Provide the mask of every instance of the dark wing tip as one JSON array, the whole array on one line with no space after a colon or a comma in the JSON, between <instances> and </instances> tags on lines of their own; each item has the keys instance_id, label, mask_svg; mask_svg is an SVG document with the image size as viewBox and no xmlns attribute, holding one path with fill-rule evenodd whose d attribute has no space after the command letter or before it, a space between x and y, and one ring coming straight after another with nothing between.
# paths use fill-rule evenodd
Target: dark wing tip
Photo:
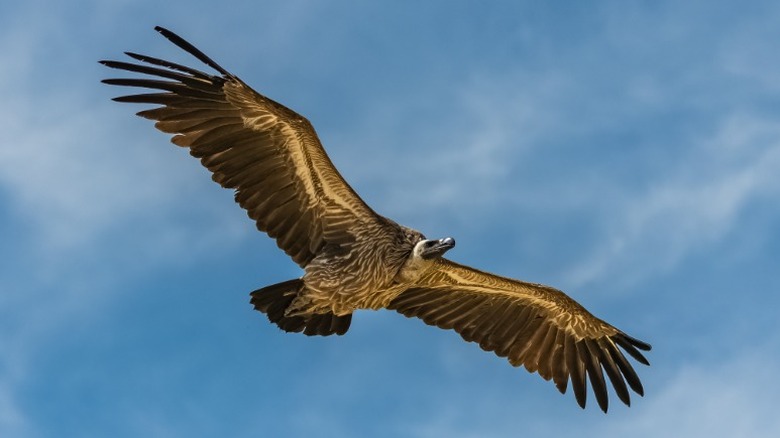
<instances>
[{"instance_id":1,"label":"dark wing tip","mask_svg":"<svg viewBox=\"0 0 780 438\"><path fill-rule=\"evenodd\" d=\"M182 39L177 34L170 30L164 27L158 25L154 27L154 30L159 33L166 38L170 40L178 39Z\"/></svg>"},{"instance_id":2,"label":"dark wing tip","mask_svg":"<svg viewBox=\"0 0 780 438\"><path fill-rule=\"evenodd\" d=\"M201 51L175 33L167 29L160 26L155 26L154 30L158 32L177 46L186 51L204 63L208 65L227 77L233 77L233 75L219 65Z\"/></svg>"},{"instance_id":3,"label":"dark wing tip","mask_svg":"<svg viewBox=\"0 0 780 438\"><path fill-rule=\"evenodd\" d=\"M576 343L573 337L567 337L565 344L565 359L571 381L571 386L577 402L580 407L584 409L586 405L587 386L585 364L580 359Z\"/></svg>"},{"instance_id":4,"label":"dark wing tip","mask_svg":"<svg viewBox=\"0 0 780 438\"><path fill-rule=\"evenodd\" d=\"M633 345L641 350L646 351L650 351L653 347L649 344L627 335L623 332L623 336Z\"/></svg>"},{"instance_id":5,"label":"dark wing tip","mask_svg":"<svg viewBox=\"0 0 780 438\"><path fill-rule=\"evenodd\" d=\"M622 374L610 352L612 351L609 347L607 338L596 341L596 345L589 344L595 351L598 356L601 366L606 373L609 379L612 383L612 386L619 399L627 406L631 406L630 395L626 383Z\"/></svg>"},{"instance_id":6,"label":"dark wing tip","mask_svg":"<svg viewBox=\"0 0 780 438\"><path fill-rule=\"evenodd\" d=\"M630 398L627 385L640 396L644 396L644 389L638 376L621 351L623 351L639 362L649 366L649 363L639 350L648 350L650 345L620 333L599 339L586 339L579 341L571 339L566 339L565 352L567 374L571 381L577 403L584 409L586 403L587 383L589 383L600 408L606 414L608 410L607 377L619 399L626 405L630 406Z\"/></svg>"},{"instance_id":7,"label":"dark wing tip","mask_svg":"<svg viewBox=\"0 0 780 438\"><path fill-rule=\"evenodd\" d=\"M633 338L622 333L620 333L612 337L615 342L619 345L631 356L636 360L641 363L648 366L650 365L648 360L642 354L638 349L646 351L650 350L650 345Z\"/></svg>"},{"instance_id":8,"label":"dark wing tip","mask_svg":"<svg viewBox=\"0 0 780 438\"><path fill-rule=\"evenodd\" d=\"M603 366L600 360L600 346L594 340L589 339L578 342L578 347L581 355L586 359L586 369L591 383L591 387L593 391L600 409L606 414L608 410L608 401L607 384L604 377Z\"/></svg>"}]
</instances>

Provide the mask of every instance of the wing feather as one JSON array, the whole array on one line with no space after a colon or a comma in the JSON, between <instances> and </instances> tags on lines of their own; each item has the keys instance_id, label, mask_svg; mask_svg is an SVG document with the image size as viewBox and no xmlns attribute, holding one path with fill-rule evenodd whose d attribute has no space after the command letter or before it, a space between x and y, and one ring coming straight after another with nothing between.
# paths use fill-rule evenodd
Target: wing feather
<instances>
[{"instance_id":1,"label":"wing feather","mask_svg":"<svg viewBox=\"0 0 780 438\"><path fill-rule=\"evenodd\" d=\"M527 331L532 334L527 341L521 339L522 334L513 334L512 339L519 339L514 348L509 349L509 354L517 365L523 364L528 371L533 373L539 371L539 362L535 359L538 355L540 351L544 346L544 340L547 336L555 327L549 324L543 324L541 317L534 319L534 328ZM497 354L500 351L496 350Z\"/></svg>"},{"instance_id":2,"label":"wing feather","mask_svg":"<svg viewBox=\"0 0 780 438\"><path fill-rule=\"evenodd\" d=\"M566 363L569 370L573 391L578 404L584 408L586 404L587 386L585 375L585 368L584 364L580 359L579 353L577 346L577 342L574 337L570 336L565 339L565 351Z\"/></svg>"},{"instance_id":3,"label":"wing feather","mask_svg":"<svg viewBox=\"0 0 780 438\"><path fill-rule=\"evenodd\" d=\"M630 399L626 384L639 395L643 395L643 388L635 371L624 355L623 350L640 363L649 364L639 350L650 350L650 345L629 336L593 315L561 291L542 285L522 282L482 272L441 258L435 267L391 302L388 307L410 317L417 317L429 324L457 331L465 340L478 343L480 347L508 359L513 366L523 366L530 372L537 372L546 380L552 380L559 391L565 393L570 381L577 403L584 408L587 400L587 388L590 383L597 404L605 413L608 408L607 376L621 402L630 405Z\"/></svg>"},{"instance_id":4,"label":"wing feather","mask_svg":"<svg viewBox=\"0 0 780 438\"><path fill-rule=\"evenodd\" d=\"M590 379L592 389L596 397L598 403L602 411L607 412L608 404L607 388L599 358L598 348L593 339L583 339L578 345L582 347L579 349L580 357L585 358L587 373Z\"/></svg>"},{"instance_id":5,"label":"wing feather","mask_svg":"<svg viewBox=\"0 0 780 438\"><path fill-rule=\"evenodd\" d=\"M614 361L611 355L607 354L608 349L604 346L605 339L598 340L599 346L598 350L600 361L616 393L622 402L628 406L630 406L630 395L623 376Z\"/></svg>"},{"instance_id":6,"label":"wing feather","mask_svg":"<svg viewBox=\"0 0 780 438\"><path fill-rule=\"evenodd\" d=\"M535 358L529 359L530 361L538 363L538 371L540 376L546 380L550 380L553 375L553 370L551 364L551 358L553 357L553 353L556 348L556 340L560 332L554 325L549 325L549 330L545 338L542 343L542 347L537 350Z\"/></svg>"},{"instance_id":7,"label":"wing feather","mask_svg":"<svg viewBox=\"0 0 780 438\"><path fill-rule=\"evenodd\" d=\"M277 244L301 266L307 265L320 249L331 240L336 243L345 243L354 239L345 223L357 218L362 222L383 220L369 208L346 182L330 161L309 121L286 107L256 92L192 45L168 30L159 27L155 29L172 42L220 74L215 75L165 60L131 52L124 52L131 58L140 62L100 61L104 66L148 76L140 78L105 79L106 84L155 90L155 92L117 97L115 101L161 105L163 106L142 111L137 115L156 121L156 129L174 135L171 140L175 144L189 149L213 174L213 179L224 187L236 189L236 200L256 222L259 229L268 233L277 240ZM322 320L323 327L332 323L328 320Z\"/></svg>"},{"instance_id":8,"label":"wing feather","mask_svg":"<svg viewBox=\"0 0 780 438\"><path fill-rule=\"evenodd\" d=\"M549 364L554 384L561 394L565 394L568 384L569 378L569 374L565 359L565 342L566 336L564 330L558 330L558 331L555 341L553 352L549 359Z\"/></svg>"}]
</instances>

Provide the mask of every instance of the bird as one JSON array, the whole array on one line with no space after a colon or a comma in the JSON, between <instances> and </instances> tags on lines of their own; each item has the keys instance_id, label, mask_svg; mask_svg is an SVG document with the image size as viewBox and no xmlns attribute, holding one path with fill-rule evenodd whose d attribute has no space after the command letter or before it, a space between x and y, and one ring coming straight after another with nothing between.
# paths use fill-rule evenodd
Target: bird
<instances>
[{"instance_id":1,"label":"bird","mask_svg":"<svg viewBox=\"0 0 780 438\"><path fill-rule=\"evenodd\" d=\"M457 263L442 256L456 245L452 237L430 239L377 213L363 201L333 165L310 122L300 114L259 93L174 32L157 25L155 31L214 71L210 73L169 61L132 52L124 52L133 62L102 60L103 66L132 73L137 77L104 79L102 83L148 91L116 97L113 101L155 105L136 114L154 121L156 129L171 135L174 144L188 149L211 173L213 181L234 192L235 200L267 235L304 271L301 277L251 291L250 303L283 331L323 336L346 334L354 311L386 309L423 320L426 324L457 332L463 339L508 360L510 364L552 381L561 394L565 394L570 383L578 406L586 407L588 381L601 411L608 412L608 380L619 400L630 407L629 389L643 397L643 385L624 352L641 364L650 365L641 351L651 351L651 345L630 336L595 316L559 289L500 276Z\"/></svg>"}]
</instances>

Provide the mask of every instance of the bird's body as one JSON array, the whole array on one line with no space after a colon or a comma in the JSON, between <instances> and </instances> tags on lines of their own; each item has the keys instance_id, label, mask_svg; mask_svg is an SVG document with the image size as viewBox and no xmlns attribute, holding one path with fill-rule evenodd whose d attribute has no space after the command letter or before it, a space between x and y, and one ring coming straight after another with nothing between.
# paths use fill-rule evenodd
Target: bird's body
<instances>
[{"instance_id":1,"label":"bird's body","mask_svg":"<svg viewBox=\"0 0 780 438\"><path fill-rule=\"evenodd\" d=\"M345 315L359 309L369 309L376 310L387 307L388 303L410 285L410 269L403 269L407 262L416 242L420 240L420 233L389 221L377 227L370 226L362 229L353 242L347 244L327 246L305 267L303 276L304 288L293 303L293 308L302 313L320 313L329 311L337 315ZM301 302L301 310L296 304Z\"/></svg>"},{"instance_id":2,"label":"bird's body","mask_svg":"<svg viewBox=\"0 0 780 438\"><path fill-rule=\"evenodd\" d=\"M427 239L420 233L379 215L366 205L333 166L310 123L302 116L255 91L190 44L168 30L157 27L161 34L221 74L213 75L157 58L126 53L143 64L101 60L105 66L166 79L106 79L107 84L155 89L161 92L118 97L116 101L157 104L161 106L137 114L156 121L156 128L173 135L173 143L188 148L213 174L213 179L224 187L234 189L237 203L304 271L304 276L252 291L252 305L285 331L317 335L343 334L348 330L354 310L391 308L405 315L418 317L429 324L457 331L465 340L479 343L481 347L554 381L559 390L564 393L570 380L579 405L585 407L587 378L603 411L607 411L606 373L621 401L631 403L626 385L641 395L642 384L621 349L640 362L648 364L639 350L649 350L651 346L631 337L593 315L561 291L547 286L497 276L454 263L441 256L455 245L453 238Z\"/></svg>"}]
</instances>

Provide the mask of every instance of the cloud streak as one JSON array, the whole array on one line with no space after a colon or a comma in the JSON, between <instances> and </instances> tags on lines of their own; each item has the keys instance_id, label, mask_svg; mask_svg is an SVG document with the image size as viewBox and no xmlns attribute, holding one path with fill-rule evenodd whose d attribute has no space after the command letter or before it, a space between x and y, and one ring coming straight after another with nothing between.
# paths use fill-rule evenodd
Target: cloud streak
<instances>
[{"instance_id":1,"label":"cloud streak","mask_svg":"<svg viewBox=\"0 0 780 438\"><path fill-rule=\"evenodd\" d=\"M653 183L643 192L621 194L623 202L612 207L617 211L605 220L604 244L587 257L587 261L569 273L569 282L576 285L585 284L619 271L625 280L633 282L655 273L667 271L677 266L688 253L695 249L705 247L733 232L749 202L777 194L780 189L780 178L776 171L780 163L780 124L758 117L736 113L725 120L712 137L700 139L675 168L672 175Z\"/></svg>"},{"instance_id":2,"label":"cloud streak","mask_svg":"<svg viewBox=\"0 0 780 438\"><path fill-rule=\"evenodd\" d=\"M777 357L764 353L765 349L747 351L715 364L686 364L639 409L638 415L606 426L599 435L609 437L623 437L629 435L639 437L652 437L747 436L760 438L777 436L780 431L780 422L774 409L780 402L780 384L773 372L780 367Z\"/></svg>"},{"instance_id":3,"label":"cloud streak","mask_svg":"<svg viewBox=\"0 0 780 438\"><path fill-rule=\"evenodd\" d=\"M0 378L0 431L5 435L19 437L28 436L31 431L28 420L20 410L13 395L13 390L8 387L9 385Z\"/></svg>"}]
</instances>

